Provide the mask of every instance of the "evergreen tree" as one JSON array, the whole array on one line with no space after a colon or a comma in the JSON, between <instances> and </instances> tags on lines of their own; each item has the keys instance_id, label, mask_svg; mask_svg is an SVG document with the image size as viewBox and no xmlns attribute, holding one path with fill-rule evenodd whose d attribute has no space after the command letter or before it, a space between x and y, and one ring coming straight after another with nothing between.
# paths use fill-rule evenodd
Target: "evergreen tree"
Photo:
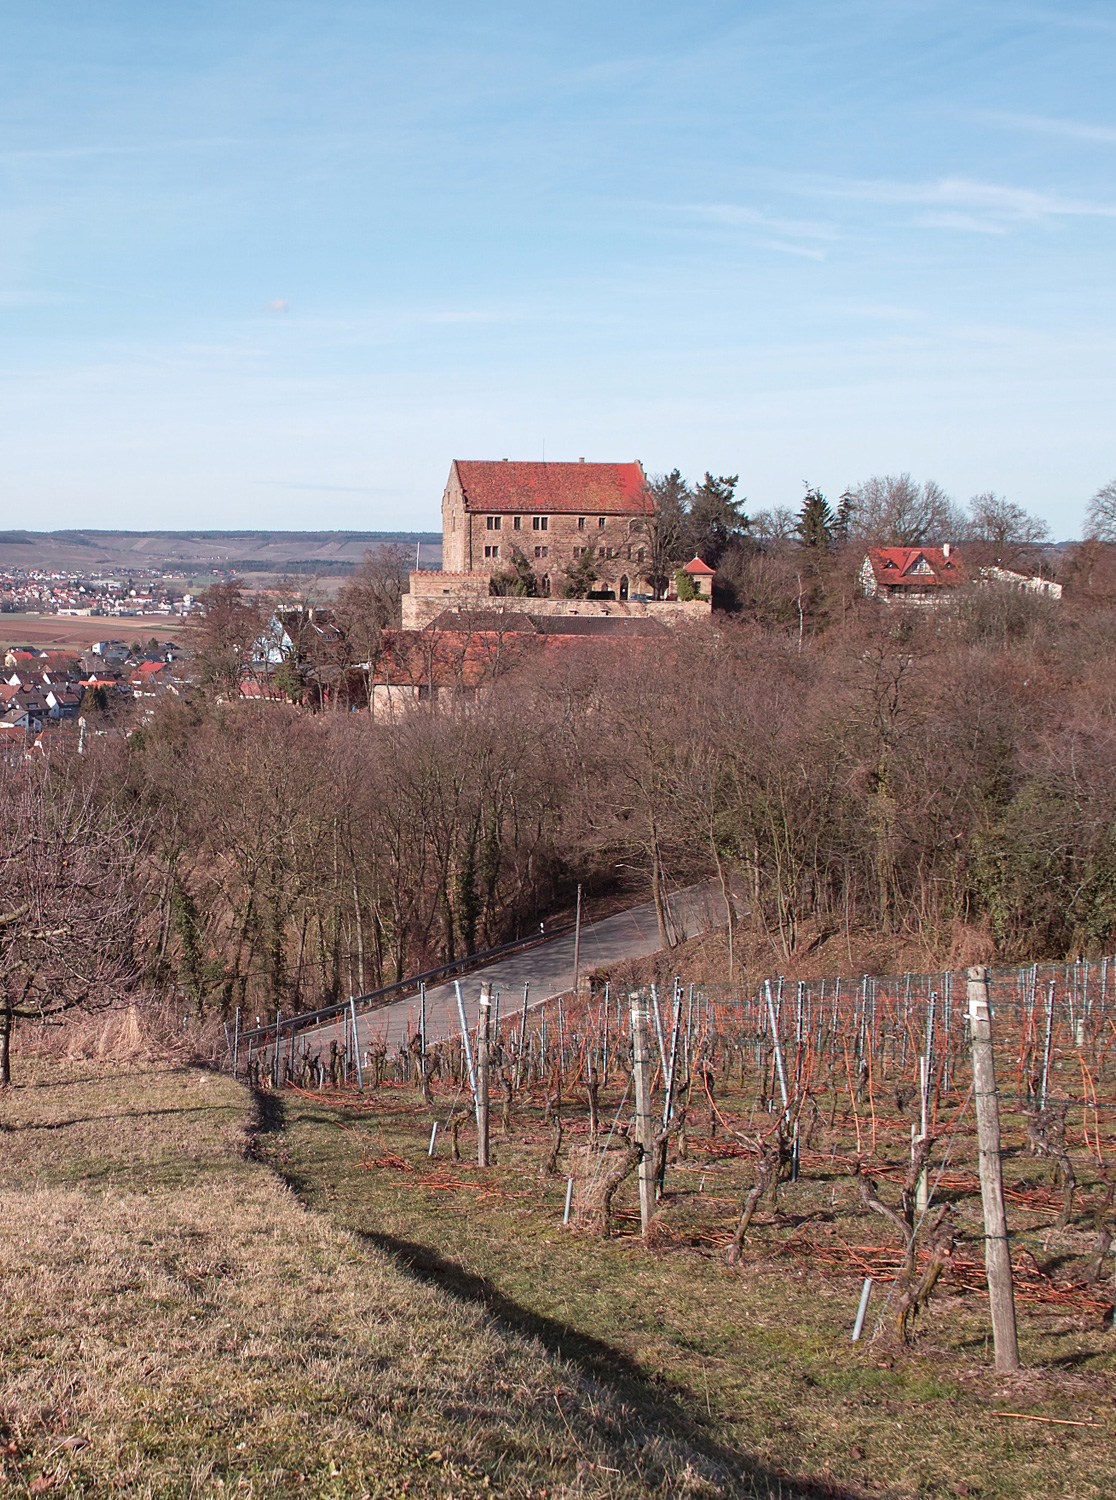
<instances>
[{"instance_id":1,"label":"evergreen tree","mask_svg":"<svg viewBox=\"0 0 1116 1500\"><path fill-rule=\"evenodd\" d=\"M804 547L825 550L832 544L834 533L834 519L830 506L820 489L808 487L795 528L800 541Z\"/></svg>"},{"instance_id":2,"label":"evergreen tree","mask_svg":"<svg viewBox=\"0 0 1116 1500\"><path fill-rule=\"evenodd\" d=\"M739 476L714 476L707 471L702 482L694 491L687 519L686 531L688 542L687 550L691 550L714 568L728 549L743 540L751 523L743 510L744 500L734 498Z\"/></svg>"},{"instance_id":3,"label":"evergreen tree","mask_svg":"<svg viewBox=\"0 0 1116 1500\"><path fill-rule=\"evenodd\" d=\"M851 528L854 515L856 501L854 492L847 488L840 497L838 509L832 529L833 541L838 545L843 545L847 543L850 537Z\"/></svg>"}]
</instances>

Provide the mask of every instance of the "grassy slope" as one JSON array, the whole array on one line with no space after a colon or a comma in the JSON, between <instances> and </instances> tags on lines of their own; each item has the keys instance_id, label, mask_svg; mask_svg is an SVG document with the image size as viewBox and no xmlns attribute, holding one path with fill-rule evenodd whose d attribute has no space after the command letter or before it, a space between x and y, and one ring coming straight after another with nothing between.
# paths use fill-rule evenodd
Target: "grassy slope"
<instances>
[{"instance_id":1,"label":"grassy slope","mask_svg":"<svg viewBox=\"0 0 1116 1500\"><path fill-rule=\"evenodd\" d=\"M307 1209L267 1166L245 1154L252 1100L229 1080L194 1071L39 1063L0 1104L0 1492L54 1494L314 1496L641 1495L659 1486L675 1495L768 1494L774 1490L744 1463L696 1437L672 1402L625 1404L623 1392L503 1325L473 1299L450 1296L400 1268L392 1254L321 1213ZM314 1126L300 1121L291 1137L312 1156ZM356 1205L340 1217L368 1219Z\"/></svg>"},{"instance_id":2,"label":"grassy slope","mask_svg":"<svg viewBox=\"0 0 1116 1500\"><path fill-rule=\"evenodd\" d=\"M1067 1319L1020 1316L1025 1375L1003 1380L990 1371L984 1298L943 1293L932 1305L912 1350L886 1338L852 1347L848 1336L860 1285L847 1277L821 1278L791 1259L771 1260L790 1224L758 1224L748 1242L749 1271L732 1275L714 1252L676 1247L655 1255L630 1238L600 1244L562 1231L562 1181L539 1184L537 1136L495 1136L498 1165L484 1175L464 1162L425 1162L426 1120L391 1090L373 1100L366 1118L310 1099L285 1095L286 1131L271 1138L278 1163L304 1197L458 1297L463 1306L491 1308L505 1324L534 1334L593 1378L607 1382L650 1421L674 1422L712 1452L750 1452L768 1471L834 1485L833 1494L978 1495L1016 1500L1116 1496L1116 1457L1112 1443L1115 1357L1112 1330ZM832 1195L849 1195L847 1180L796 1186L795 1207L825 1219ZM989 1418L1001 1409L1100 1424L1082 1428ZM856 1232L886 1239L853 1210ZM452 1179L464 1184L455 1190L432 1186Z\"/></svg>"}]
</instances>

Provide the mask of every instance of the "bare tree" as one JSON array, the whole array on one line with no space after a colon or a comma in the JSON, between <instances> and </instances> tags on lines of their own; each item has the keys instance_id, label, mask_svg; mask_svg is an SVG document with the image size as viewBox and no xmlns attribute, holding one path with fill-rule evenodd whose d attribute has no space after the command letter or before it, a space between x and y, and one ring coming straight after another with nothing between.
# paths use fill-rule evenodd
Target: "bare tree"
<instances>
[{"instance_id":1,"label":"bare tree","mask_svg":"<svg viewBox=\"0 0 1116 1500\"><path fill-rule=\"evenodd\" d=\"M906 473L898 475L873 476L851 489L850 536L862 542L878 545L917 546L963 537L967 522L955 503L935 481L929 480L920 486Z\"/></svg>"},{"instance_id":2,"label":"bare tree","mask_svg":"<svg viewBox=\"0 0 1116 1500\"><path fill-rule=\"evenodd\" d=\"M797 518L795 514L789 507L778 506L755 513L751 519L751 530L753 538L761 547L779 549L787 547L796 540Z\"/></svg>"},{"instance_id":3,"label":"bare tree","mask_svg":"<svg viewBox=\"0 0 1116 1500\"><path fill-rule=\"evenodd\" d=\"M1116 478L1100 487L1090 500L1086 513L1085 526L1085 539L1112 543L1116 540Z\"/></svg>"},{"instance_id":4,"label":"bare tree","mask_svg":"<svg viewBox=\"0 0 1116 1500\"><path fill-rule=\"evenodd\" d=\"M648 485L648 491L653 504L653 513L632 524L632 533L646 538L648 554L648 575L658 598L664 594L676 564L685 560L687 517L693 497L689 486L677 468L669 473L653 476Z\"/></svg>"},{"instance_id":5,"label":"bare tree","mask_svg":"<svg viewBox=\"0 0 1116 1500\"><path fill-rule=\"evenodd\" d=\"M102 792L95 773L57 759L42 766L25 763L0 769L0 1084L3 1088L10 1084L12 1034L16 1021L52 1022L71 1009L109 1005L129 991L138 980L137 925L144 903L142 883L135 872L137 827Z\"/></svg>"},{"instance_id":6,"label":"bare tree","mask_svg":"<svg viewBox=\"0 0 1116 1500\"><path fill-rule=\"evenodd\" d=\"M266 623L264 614L253 601L245 597L241 581L234 579L215 584L200 596L202 621L195 661L200 681L231 697L237 695L244 671L252 665Z\"/></svg>"},{"instance_id":7,"label":"bare tree","mask_svg":"<svg viewBox=\"0 0 1116 1500\"><path fill-rule=\"evenodd\" d=\"M376 666L382 653L384 631L400 626L402 596L407 590L408 558L399 546L387 546L365 552L361 563L344 583L338 594L335 615L342 635L346 664L362 674L370 709L372 705L371 685Z\"/></svg>"},{"instance_id":8,"label":"bare tree","mask_svg":"<svg viewBox=\"0 0 1116 1500\"><path fill-rule=\"evenodd\" d=\"M1049 539L1049 526L1041 518L1030 515L1024 509L991 491L975 495L969 502L970 520L965 541L977 552L986 548L990 560L1003 567L1011 568L1025 561L1035 548Z\"/></svg>"}]
</instances>

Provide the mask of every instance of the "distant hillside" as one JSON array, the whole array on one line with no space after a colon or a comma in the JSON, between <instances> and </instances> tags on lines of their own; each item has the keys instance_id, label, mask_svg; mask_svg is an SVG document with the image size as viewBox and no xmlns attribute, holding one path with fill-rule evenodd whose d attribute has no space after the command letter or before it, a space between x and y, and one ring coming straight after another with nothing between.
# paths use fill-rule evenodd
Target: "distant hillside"
<instances>
[{"instance_id":1,"label":"distant hillside","mask_svg":"<svg viewBox=\"0 0 1116 1500\"><path fill-rule=\"evenodd\" d=\"M126 531L72 530L41 532L9 529L0 533L0 569L13 567L82 572L173 569L186 572L234 569L250 572L344 573L360 562L365 552L381 546L400 546L413 555L419 547L423 567L436 568L441 564L441 534L433 532L283 531Z\"/></svg>"}]
</instances>

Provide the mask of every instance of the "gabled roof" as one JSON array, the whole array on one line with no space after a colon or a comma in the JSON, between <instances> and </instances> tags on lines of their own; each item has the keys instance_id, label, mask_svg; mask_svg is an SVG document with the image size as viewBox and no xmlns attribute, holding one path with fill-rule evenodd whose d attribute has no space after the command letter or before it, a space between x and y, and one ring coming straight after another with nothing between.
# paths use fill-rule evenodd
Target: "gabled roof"
<instances>
[{"instance_id":1,"label":"gabled roof","mask_svg":"<svg viewBox=\"0 0 1116 1500\"><path fill-rule=\"evenodd\" d=\"M868 548L866 559L878 584L890 588L930 588L944 586L956 586L967 581L963 558L954 548L924 546L920 547L902 547Z\"/></svg>"},{"instance_id":2,"label":"gabled roof","mask_svg":"<svg viewBox=\"0 0 1116 1500\"><path fill-rule=\"evenodd\" d=\"M715 576L715 569L706 564L700 557L695 555L693 559L683 567L683 571L692 576L698 575Z\"/></svg>"},{"instance_id":3,"label":"gabled roof","mask_svg":"<svg viewBox=\"0 0 1116 1500\"><path fill-rule=\"evenodd\" d=\"M466 512L514 512L652 515L654 507L640 463L567 463L455 460L453 466L463 493Z\"/></svg>"}]
</instances>

